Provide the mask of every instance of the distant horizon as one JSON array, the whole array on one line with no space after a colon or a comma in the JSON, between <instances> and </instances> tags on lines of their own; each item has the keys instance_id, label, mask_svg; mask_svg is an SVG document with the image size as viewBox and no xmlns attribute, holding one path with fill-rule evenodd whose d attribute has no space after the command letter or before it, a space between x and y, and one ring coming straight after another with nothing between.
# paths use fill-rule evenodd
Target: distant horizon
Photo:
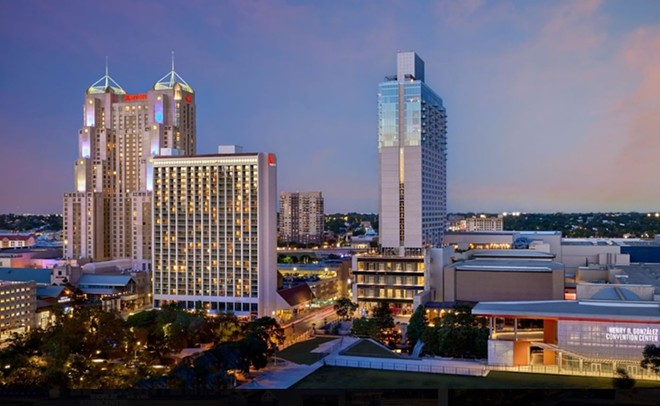
<instances>
[{"instance_id":1,"label":"distant horizon","mask_svg":"<svg viewBox=\"0 0 660 406\"><path fill-rule=\"evenodd\" d=\"M660 210L650 210L646 211L632 210L627 211L560 211L550 212L536 211L518 212L508 211L504 212L482 211L453 211L447 212L447 215L473 214L478 215L502 215L506 212L508 216L513 214L511 213L519 213L520 215L533 214L625 214L629 213L646 214L660 214ZM28 213L4 212L0 214L1 215L11 215L28 216L32 215L41 216L47 216L51 215L62 216L62 213ZM336 212L325 212L324 215L347 214L351 213L369 215L379 215L379 212L361 211L352 211Z\"/></svg>"},{"instance_id":2,"label":"distant horizon","mask_svg":"<svg viewBox=\"0 0 660 406\"><path fill-rule=\"evenodd\" d=\"M377 2L298 2L289 0L204 2L110 2L25 0L3 4L4 23L0 27L4 58L0 68L5 97L0 99L0 130L5 148L0 149L0 173L4 174L0 212L59 213L65 193L74 192L74 171L85 90L105 74L106 60L110 76L130 94L143 93L171 69L171 54L175 52L176 71L194 89L197 109L197 153L213 153L220 144L239 144L247 151L271 152L278 156L278 190L321 190L328 212L374 212L378 211L377 85L396 71L397 50L414 50L425 62L425 82L441 96L448 115L448 212L474 212L485 206L489 212L654 212L660 209L660 188L654 174L659 172L660 124L660 2L652 0L516 1L444 1L410 4L389 0Z\"/></svg>"}]
</instances>

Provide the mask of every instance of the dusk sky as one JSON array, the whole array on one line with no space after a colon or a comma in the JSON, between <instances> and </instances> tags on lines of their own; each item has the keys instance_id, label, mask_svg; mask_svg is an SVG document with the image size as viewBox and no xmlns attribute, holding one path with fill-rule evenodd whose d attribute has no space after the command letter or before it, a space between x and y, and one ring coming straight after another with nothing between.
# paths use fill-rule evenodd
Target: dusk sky
<instances>
[{"instance_id":1,"label":"dusk sky","mask_svg":"<svg viewBox=\"0 0 660 406\"><path fill-rule=\"evenodd\" d=\"M0 1L0 212L62 213L62 193L74 191L73 171L85 89L103 76L107 55L111 77L129 93L143 93L170 70L171 51L176 54L176 70L196 91L198 153L215 153L219 144L239 144L248 152L275 152L278 157L278 190L283 191L323 191L326 212L378 212L377 84L395 72L396 50L415 50L426 63L426 82L443 98L448 117L448 211L502 212L651 211L660 210L660 1L370 1Z\"/></svg>"}]
</instances>

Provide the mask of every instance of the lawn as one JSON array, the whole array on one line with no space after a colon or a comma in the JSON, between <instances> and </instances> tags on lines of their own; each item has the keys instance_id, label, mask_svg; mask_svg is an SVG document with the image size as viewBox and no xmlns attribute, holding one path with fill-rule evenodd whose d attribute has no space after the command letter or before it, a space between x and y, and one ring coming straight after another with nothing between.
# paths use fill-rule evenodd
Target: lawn
<instances>
[{"instance_id":1,"label":"lawn","mask_svg":"<svg viewBox=\"0 0 660 406\"><path fill-rule=\"evenodd\" d=\"M575 376L534 374L492 371L486 378L465 376L378 370L358 368L349 368L324 366L294 385L292 389L328 389L332 388L351 389L378 389L382 388L395 389L399 388L406 389L414 388L421 389L433 388L450 389L547 389L613 389L612 379ZM659 387L658 383L647 381L637 381L636 387Z\"/></svg>"},{"instance_id":2,"label":"lawn","mask_svg":"<svg viewBox=\"0 0 660 406\"><path fill-rule=\"evenodd\" d=\"M342 353L342 355L358 356L367 357L388 358L392 358L399 359L402 358L393 353L389 350L378 345L366 339L363 339L356 344L352 346L347 350Z\"/></svg>"},{"instance_id":3,"label":"lawn","mask_svg":"<svg viewBox=\"0 0 660 406\"><path fill-rule=\"evenodd\" d=\"M291 345L291 346L277 353L277 357L299 364L305 364L309 365L314 363L323 357L322 353L310 352L323 343L334 340L337 338L315 337L315 338Z\"/></svg>"}]
</instances>

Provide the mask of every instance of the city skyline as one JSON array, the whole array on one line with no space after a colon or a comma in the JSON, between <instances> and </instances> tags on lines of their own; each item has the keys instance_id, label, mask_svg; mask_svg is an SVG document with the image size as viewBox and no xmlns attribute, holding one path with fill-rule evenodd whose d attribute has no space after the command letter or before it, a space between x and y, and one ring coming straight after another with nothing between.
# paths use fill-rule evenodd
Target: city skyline
<instances>
[{"instance_id":1,"label":"city skyline","mask_svg":"<svg viewBox=\"0 0 660 406\"><path fill-rule=\"evenodd\" d=\"M656 211L660 202L660 191L651 175L660 168L653 152L660 147L660 117L656 114L660 94L660 4L652 1L622 2L436 2L411 7L400 3L369 3L241 2L182 4L171 2L92 4L74 1L63 4L30 1L5 3L0 33L4 53L0 83L6 96L0 100L0 127L5 147L0 150L0 172L21 174L4 177L0 212L62 213L61 194L74 189L72 178L82 106L80 95L103 74L108 56L110 75L129 93L143 93L145 83L155 83L169 67L171 50L175 50L177 71L196 89L198 102L197 153L213 153L219 144L241 144L247 153L266 149L278 155L279 191L318 190L324 193L326 212L378 212L377 97L374 87L396 68L391 56L397 50L414 50L427 61L429 85L440 93L449 112L448 211L540 211Z\"/></svg>"}]
</instances>

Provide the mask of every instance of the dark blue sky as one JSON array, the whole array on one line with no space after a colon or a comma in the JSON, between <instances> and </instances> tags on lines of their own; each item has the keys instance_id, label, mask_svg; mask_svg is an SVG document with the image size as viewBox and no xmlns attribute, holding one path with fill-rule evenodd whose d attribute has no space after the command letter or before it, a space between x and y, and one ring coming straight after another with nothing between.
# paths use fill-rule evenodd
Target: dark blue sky
<instances>
[{"instance_id":1,"label":"dark blue sky","mask_svg":"<svg viewBox=\"0 0 660 406\"><path fill-rule=\"evenodd\" d=\"M454 211L556 211L657 210L660 202L660 158L660 1L441 1L437 2L371 1L350 2L284 1L0 1L0 134L1 212L61 212L62 193L73 190L73 165L77 151L77 131L81 127L84 90L103 75L107 55L112 77L129 93L143 93L169 71L171 50L176 52L176 71L197 91L198 153L215 153L218 144L240 144L247 151L265 151L277 153L279 191L323 191L327 211L378 211L376 94L379 81L395 71L396 50L415 50L426 61L426 80L444 100L449 119L449 210Z\"/></svg>"}]
</instances>

